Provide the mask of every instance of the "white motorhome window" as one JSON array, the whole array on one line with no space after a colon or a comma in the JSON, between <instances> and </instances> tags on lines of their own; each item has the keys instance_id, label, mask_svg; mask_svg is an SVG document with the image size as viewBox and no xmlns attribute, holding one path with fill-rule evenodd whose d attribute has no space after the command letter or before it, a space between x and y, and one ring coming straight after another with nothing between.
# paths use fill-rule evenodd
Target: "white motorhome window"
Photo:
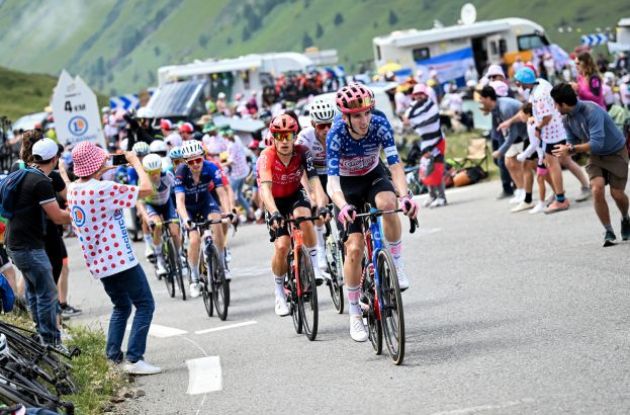
<instances>
[{"instance_id":1,"label":"white motorhome window","mask_svg":"<svg viewBox=\"0 0 630 415\"><path fill-rule=\"evenodd\" d=\"M531 34L529 35L523 35L517 37L519 51L523 51L535 49L540 48L547 45L548 43L545 38L537 34Z\"/></svg>"},{"instance_id":2,"label":"white motorhome window","mask_svg":"<svg viewBox=\"0 0 630 415\"><path fill-rule=\"evenodd\" d=\"M412 53L413 57L413 60L416 61L428 59L430 58L430 54L428 46L423 48L419 48L413 49Z\"/></svg>"},{"instance_id":3,"label":"white motorhome window","mask_svg":"<svg viewBox=\"0 0 630 415\"><path fill-rule=\"evenodd\" d=\"M381 50L380 46L378 45L376 45L377 60L380 61L382 59Z\"/></svg>"}]
</instances>

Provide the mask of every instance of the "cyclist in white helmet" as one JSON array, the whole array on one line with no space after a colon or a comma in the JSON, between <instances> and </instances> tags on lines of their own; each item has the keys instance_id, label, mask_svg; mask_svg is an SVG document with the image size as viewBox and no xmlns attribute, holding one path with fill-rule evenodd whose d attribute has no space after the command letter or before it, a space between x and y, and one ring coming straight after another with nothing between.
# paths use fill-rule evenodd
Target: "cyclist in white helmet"
<instances>
[{"instance_id":1,"label":"cyclist in white helmet","mask_svg":"<svg viewBox=\"0 0 630 415\"><path fill-rule=\"evenodd\" d=\"M143 158L142 164L150 179L153 186L153 194L139 200L137 206L140 217L144 220L144 224L152 231L152 246L154 254L157 258L157 273L161 276L167 274L165 259L162 255L162 221L174 221L169 226L175 245L180 250L181 242L177 214L171 194L175 183L174 175L170 172L164 172L162 168L162 158L157 154L150 154Z\"/></svg>"},{"instance_id":2,"label":"cyclist in white helmet","mask_svg":"<svg viewBox=\"0 0 630 415\"><path fill-rule=\"evenodd\" d=\"M205 153L199 141L189 140L182 145L182 153L185 163L180 164L175 173L175 189L177 210L187 231L190 238L190 246L188 250L188 257L191 268L191 278L190 293L193 298L198 297L200 293L199 276L199 257L201 236L197 230L191 228L190 222L195 221L199 222L208 219L220 219L222 212L226 214L230 212L224 208L229 205L228 196L223 184L221 172L217 166L204 158ZM224 258L225 236L221 224L216 224L211 227L215 244L219 251L220 258ZM217 199L212 195L216 193Z\"/></svg>"},{"instance_id":3,"label":"cyclist in white helmet","mask_svg":"<svg viewBox=\"0 0 630 415\"><path fill-rule=\"evenodd\" d=\"M326 189L327 183L326 150L326 137L331 127L336 114L336 108L331 102L321 97L316 97L310 106L309 113L311 120L311 126L303 129L299 133L295 144L304 145L309 149L313 159L313 163L323 188ZM318 251L318 266L321 271L327 272L327 265L325 249L325 225L323 219L316 222L317 245ZM315 200L313 196L310 200Z\"/></svg>"},{"instance_id":4,"label":"cyclist in white helmet","mask_svg":"<svg viewBox=\"0 0 630 415\"><path fill-rule=\"evenodd\" d=\"M162 167L163 170L169 170L172 165L170 157L168 157L168 151L169 151L168 147L164 141L159 139L154 139L149 146L149 150L151 154L156 154L161 157Z\"/></svg>"}]
</instances>

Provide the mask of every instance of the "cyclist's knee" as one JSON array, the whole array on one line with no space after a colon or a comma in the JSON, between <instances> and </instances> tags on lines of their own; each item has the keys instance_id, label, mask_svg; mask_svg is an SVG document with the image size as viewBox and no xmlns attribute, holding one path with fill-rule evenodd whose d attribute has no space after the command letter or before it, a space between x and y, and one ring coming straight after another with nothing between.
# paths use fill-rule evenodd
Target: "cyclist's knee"
<instances>
[{"instance_id":1,"label":"cyclist's knee","mask_svg":"<svg viewBox=\"0 0 630 415\"><path fill-rule=\"evenodd\" d=\"M381 210L393 210L397 208L397 202L395 194L392 192L382 192L377 194L375 202L376 202L376 207Z\"/></svg>"},{"instance_id":2,"label":"cyclist's knee","mask_svg":"<svg viewBox=\"0 0 630 415\"><path fill-rule=\"evenodd\" d=\"M363 253L363 236L360 234L351 234L348 238L346 245L346 257L352 261L356 261L360 260Z\"/></svg>"},{"instance_id":3,"label":"cyclist's knee","mask_svg":"<svg viewBox=\"0 0 630 415\"><path fill-rule=\"evenodd\" d=\"M283 236L278 238L274 241L274 244L277 255L284 257L289 254L290 246L290 238L287 236Z\"/></svg>"}]
</instances>

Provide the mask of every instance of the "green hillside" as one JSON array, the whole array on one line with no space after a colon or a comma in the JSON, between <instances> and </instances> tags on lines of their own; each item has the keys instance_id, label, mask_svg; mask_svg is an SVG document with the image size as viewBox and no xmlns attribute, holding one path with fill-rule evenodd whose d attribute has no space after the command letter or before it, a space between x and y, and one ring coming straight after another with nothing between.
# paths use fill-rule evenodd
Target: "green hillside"
<instances>
[{"instance_id":1,"label":"green hillside","mask_svg":"<svg viewBox=\"0 0 630 415\"><path fill-rule=\"evenodd\" d=\"M6 115L10 120L15 120L20 116L34 112L43 111L48 104L54 87L57 81L55 78L49 75L33 74L26 74L10 70L0 67L0 109L0 115Z\"/></svg>"},{"instance_id":2,"label":"green hillside","mask_svg":"<svg viewBox=\"0 0 630 415\"><path fill-rule=\"evenodd\" d=\"M360 62L372 62L372 38L398 29L411 28L425 29L431 27L436 19L447 25L457 22L461 6L468 0L219 0L107 0L85 2L80 0L6 0L0 3L0 64L25 71L57 73L63 68L83 76L92 87L107 94L132 92L156 82L157 67L164 65L214 57L234 57L247 53L273 51L303 51L305 46L315 45L321 49L337 48L341 62L354 70ZM475 0L479 20L506 17L522 17L531 19L544 26L551 40L569 50L579 42L579 36L599 28L614 27L619 18L625 16L630 8L629 0L601 0L595 7L590 0L561 1L557 0ZM571 33L559 32L558 27L574 27Z\"/></svg>"}]
</instances>

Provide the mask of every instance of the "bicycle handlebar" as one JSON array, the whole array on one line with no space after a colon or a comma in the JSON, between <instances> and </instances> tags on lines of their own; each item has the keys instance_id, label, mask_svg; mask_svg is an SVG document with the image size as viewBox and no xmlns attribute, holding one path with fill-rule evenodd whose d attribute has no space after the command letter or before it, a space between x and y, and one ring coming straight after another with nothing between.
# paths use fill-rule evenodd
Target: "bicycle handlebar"
<instances>
[{"instance_id":1,"label":"bicycle handlebar","mask_svg":"<svg viewBox=\"0 0 630 415\"><path fill-rule=\"evenodd\" d=\"M377 218L375 217L391 214L395 214L403 212L403 210L399 208L400 209L386 210L374 210L367 212L361 213L357 213L354 219L364 217L370 217ZM419 226L419 223L417 217L413 218L409 218L410 226L409 233L413 234ZM344 242L347 240L349 223L346 222L342 231L342 239Z\"/></svg>"},{"instance_id":2,"label":"bicycle handlebar","mask_svg":"<svg viewBox=\"0 0 630 415\"><path fill-rule=\"evenodd\" d=\"M207 219L201 222L197 222L189 219L188 223L191 227L196 228L205 228L211 225L225 223L231 223L234 216L231 212L227 214L222 214L222 219Z\"/></svg>"}]
</instances>

